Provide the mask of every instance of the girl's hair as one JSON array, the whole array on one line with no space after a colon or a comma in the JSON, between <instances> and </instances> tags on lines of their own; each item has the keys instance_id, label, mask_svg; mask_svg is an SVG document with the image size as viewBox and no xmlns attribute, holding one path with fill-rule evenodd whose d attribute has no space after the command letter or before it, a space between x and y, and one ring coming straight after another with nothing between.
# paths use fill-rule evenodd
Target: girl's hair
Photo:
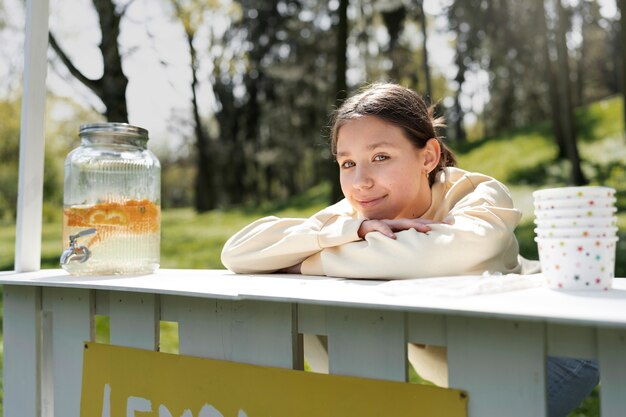
<instances>
[{"instance_id":1,"label":"girl's hair","mask_svg":"<svg viewBox=\"0 0 626 417\"><path fill-rule=\"evenodd\" d=\"M429 185L433 184L437 173L447 166L455 166L456 159L453 153L443 142L436 130L445 126L443 117L434 117L434 106L428 106L420 95L409 89L396 84L388 83L376 83L363 88L355 95L347 99L335 112L332 119L331 138L331 153L336 156L339 129L348 121L367 116L374 116L386 122L399 127L404 131L407 138L419 149L423 149L429 139L434 138L439 142L441 149L440 159L438 165L429 175Z\"/></svg>"}]
</instances>

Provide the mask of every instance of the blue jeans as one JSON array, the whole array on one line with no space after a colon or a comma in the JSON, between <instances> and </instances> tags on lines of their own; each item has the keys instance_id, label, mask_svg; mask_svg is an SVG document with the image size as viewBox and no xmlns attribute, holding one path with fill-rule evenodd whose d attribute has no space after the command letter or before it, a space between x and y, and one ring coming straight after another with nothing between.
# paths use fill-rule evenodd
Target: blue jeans
<instances>
[{"instance_id":1,"label":"blue jeans","mask_svg":"<svg viewBox=\"0 0 626 417\"><path fill-rule=\"evenodd\" d=\"M565 417L581 403L599 382L599 370L597 362L593 361L570 358L549 356L547 362L547 388L548 410L548 417Z\"/></svg>"}]
</instances>

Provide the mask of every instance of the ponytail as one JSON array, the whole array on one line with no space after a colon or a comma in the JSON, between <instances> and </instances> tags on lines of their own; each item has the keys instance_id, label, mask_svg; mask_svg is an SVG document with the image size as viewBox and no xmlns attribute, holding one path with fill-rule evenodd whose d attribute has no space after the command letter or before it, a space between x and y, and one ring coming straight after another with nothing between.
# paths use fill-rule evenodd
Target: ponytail
<instances>
[{"instance_id":1,"label":"ponytail","mask_svg":"<svg viewBox=\"0 0 626 417\"><path fill-rule=\"evenodd\" d=\"M429 173L429 184L432 188L437 174L446 167L456 166L457 162L454 154L450 148L443 141L444 137L438 134L439 130L448 127L446 126L444 116L434 117L435 105L431 105L428 109L428 117L435 133L435 139L439 142L440 148L440 158L438 163L434 170Z\"/></svg>"}]
</instances>

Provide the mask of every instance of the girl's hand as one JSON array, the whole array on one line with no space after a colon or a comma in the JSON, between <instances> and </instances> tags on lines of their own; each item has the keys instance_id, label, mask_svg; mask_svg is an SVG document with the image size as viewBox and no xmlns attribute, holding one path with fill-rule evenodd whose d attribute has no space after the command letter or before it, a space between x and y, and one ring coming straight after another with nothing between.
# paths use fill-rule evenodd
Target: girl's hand
<instances>
[{"instance_id":1,"label":"girl's hand","mask_svg":"<svg viewBox=\"0 0 626 417\"><path fill-rule=\"evenodd\" d=\"M379 232L392 239L396 239L395 232L406 230L413 229L419 232L425 233L431 230L429 224L437 223L437 222L430 220L418 218L411 219L405 218L400 219L390 219L364 220L358 230L358 236L363 239L369 232Z\"/></svg>"}]
</instances>

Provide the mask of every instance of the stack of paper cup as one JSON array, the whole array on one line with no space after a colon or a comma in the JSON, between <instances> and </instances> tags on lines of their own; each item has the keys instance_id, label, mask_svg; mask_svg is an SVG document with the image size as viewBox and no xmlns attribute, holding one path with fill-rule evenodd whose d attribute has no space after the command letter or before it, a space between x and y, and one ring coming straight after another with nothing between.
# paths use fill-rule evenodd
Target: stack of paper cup
<instances>
[{"instance_id":1,"label":"stack of paper cup","mask_svg":"<svg viewBox=\"0 0 626 417\"><path fill-rule=\"evenodd\" d=\"M542 271L550 288L572 290L607 290L611 288L614 275L616 243L618 239L615 201L616 201L614 188L595 186L545 189L533 192L535 213L536 239Z\"/></svg>"}]
</instances>

